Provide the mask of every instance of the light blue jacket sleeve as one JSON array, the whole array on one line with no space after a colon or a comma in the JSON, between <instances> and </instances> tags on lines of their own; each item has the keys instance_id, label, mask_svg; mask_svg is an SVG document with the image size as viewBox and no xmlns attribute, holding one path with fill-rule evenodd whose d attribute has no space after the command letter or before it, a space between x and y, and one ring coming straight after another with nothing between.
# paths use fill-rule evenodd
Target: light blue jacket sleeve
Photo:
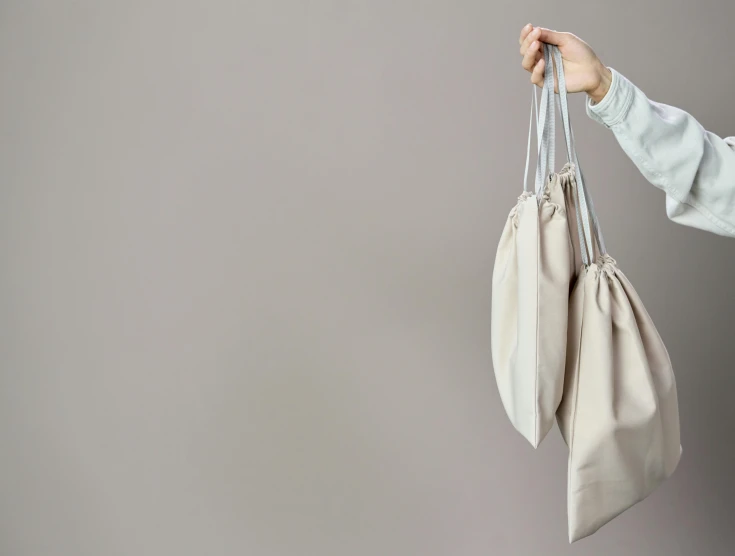
<instances>
[{"instance_id":1,"label":"light blue jacket sleeve","mask_svg":"<svg viewBox=\"0 0 735 556\"><path fill-rule=\"evenodd\" d=\"M723 139L708 131L691 115L680 109L649 100L643 92L616 70L612 69L612 85L602 101L596 104L589 98L586 107L589 116L611 130L621 146L647 180L665 192L667 215L674 222L735 238L735 137Z\"/></svg>"}]
</instances>

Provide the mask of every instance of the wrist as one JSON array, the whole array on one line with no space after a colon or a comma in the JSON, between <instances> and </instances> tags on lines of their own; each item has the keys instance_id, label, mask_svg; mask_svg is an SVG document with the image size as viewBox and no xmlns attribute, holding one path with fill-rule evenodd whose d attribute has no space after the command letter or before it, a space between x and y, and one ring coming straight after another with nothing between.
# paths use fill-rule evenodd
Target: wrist
<instances>
[{"instance_id":1,"label":"wrist","mask_svg":"<svg viewBox=\"0 0 735 556\"><path fill-rule=\"evenodd\" d=\"M612 82L612 73L610 69L600 62L599 61L599 66L596 72L598 77L593 87L586 91L591 100L596 104L602 101L609 90Z\"/></svg>"}]
</instances>

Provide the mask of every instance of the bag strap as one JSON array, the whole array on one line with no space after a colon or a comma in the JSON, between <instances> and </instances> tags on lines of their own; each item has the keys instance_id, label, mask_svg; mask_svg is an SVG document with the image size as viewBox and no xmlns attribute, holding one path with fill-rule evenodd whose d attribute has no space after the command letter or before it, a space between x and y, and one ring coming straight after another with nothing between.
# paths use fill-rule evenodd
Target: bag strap
<instances>
[{"instance_id":1,"label":"bag strap","mask_svg":"<svg viewBox=\"0 0 735 556\"><path fill-rule=\"evenodd\" d=\"M528 172L530 160L531 145L534 112L536 116L536 123L537 129L539 124L538 108L538 104L535 85L533 86L531 100L531 111L529 119L529 124L527 144L527 151L525 165L523 184L524 193L528 191ZM539 137L537 140L537 153L540 153L541 142Z\"/></svg>"},{"instance_id":2,"label":"bag strap","mask_svg":"<svg viewBox=\"0 0 735 556\"><path fill-rule=\"evenodd\" d=\"M585 195L585 200L588 205L590 217L591 217L594 231L594 238L598 246L599 251L601 255L607 255L607 250L605 245L604 238L599 220L595 210L593 200L586 186L586 182L584 179L582 168L577 163L575 166L579 174L579 181L582 185L582 188ZM573 142L574 140L574 133L572 129L571 134Z\"/></svg>"},{"instance_id":3,"label":"bag strap","mask_svg":"<svg viewBox=\"0 0 735 556\"><path fill-rule=\"evenodd\" d=\"M580 247L584 264L587 265L593 262L594 255L593 240L597 243L601 255L607 254L600 224L590 195L587 189L574 145L574 137L568 109L566 84L563 67L563 59L557 46L550 45L556 67L557 78L559 91L559 101L569 162L574 166L577 184L578 205L575 197L575 204L577 208L578 230L580 237ZM594 231L594 236L590 226L590 217Z\"/></svg>"},{"instance_id":4,"label":"bag strap","mask_svg":"<svg viewBox=\"0 0 735 556\"><path fill-rule=\"evenodd\" d=\"M553 71L549 69L551 64L551 51L543 44L546 63L546 69L544 82L541 93L541 102L539 107L537 101L535 84L532 86L531 113L529 119L529 125L526 160L524 172L524 192L529 192L528 181L528 172L530 161L532 129L534 109L536 113L537 156L535 185L536 196L541 196L546 177L554 171L555 159L555 120L553 82Z\"/></svg>"},{"instance_id":5,"label":"bag strap","mask_svg":"<svg viewBox=\"0 0 735 556\"><path fill-rule=\"evenodd\" d=\"M538 133L541 138L541 153L537 165L535 189L537 197L541 197L547 177L555 171L555 139L556 135L555 128L554 83L554 75L551 66L551 53L548 45L544 45L545 70L542 94L546 102L542 102L542 112L539 117L541 121L541 129Z\"/></svg>"},{"instance_id":6,"label":"bag strap","mask_svg":"<svg viewBox=\"0 0 735 556\"><path fill-rule=\"evenodd\" d=\"M573 165L576 173L579 167L571 131L571 124L568 110L567 97L567 92L562 60L558 47L552 45L551 48L556 68L559 93L558 99L567 150L567 161ZM593 257L592 244L587 239L589 235L589 223L587 213L586 196L578 191L583 187L577 179L577 194L573 195L576 212L577 226L580 247L583 263L586 267L590 263Z\"/></svg>"}]
</instances>

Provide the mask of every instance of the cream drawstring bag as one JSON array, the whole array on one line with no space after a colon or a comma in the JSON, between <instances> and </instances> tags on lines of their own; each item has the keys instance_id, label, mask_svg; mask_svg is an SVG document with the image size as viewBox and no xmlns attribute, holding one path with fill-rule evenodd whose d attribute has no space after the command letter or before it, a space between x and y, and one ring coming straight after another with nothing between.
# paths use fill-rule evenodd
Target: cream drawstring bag
<instances>
[{"instance_id":1,"label":"cream drawstring bag","mask_svg":"<svg viewBox=\"0 0 735 556\"><path fill-rule=\"evenodd\" d=\"M668 353L651 319L632 285L607 252L597 217L577 160L568 111L562 61L558 48L552 47L557 72L562 119L568 151L574 170L566 176L577 195L582 224L579 228L579 242L583 264L570 298L564 397L556 415L562 435L569 448L567 501L569 542L573 542L590 535L621 513L646 497L674 472L681 457L679 422L676 384Z\"/></svg>"},{"instance_id":2,"label":"cream drawstring bag","mask_svg":"<svg viewBox=\"0 0 735 556\"><path fill-rule=\"evenodd\" d=\"M573 248L568 228L563 180L553 172L554 158L554 93L553 72L548 70L542 91L541 105L537 112L537 162L535 192L529 191L527 185L535 92L534 88L523 191L516 205L510 212L498 246L493 274L491 327L492 357L496 380L503 405L513 425L534 447L538 446L553 425L563 391L569 290L575 268ZM547 67L551 66L549 53L547 48Z\"/></svg>"}]
</instances>

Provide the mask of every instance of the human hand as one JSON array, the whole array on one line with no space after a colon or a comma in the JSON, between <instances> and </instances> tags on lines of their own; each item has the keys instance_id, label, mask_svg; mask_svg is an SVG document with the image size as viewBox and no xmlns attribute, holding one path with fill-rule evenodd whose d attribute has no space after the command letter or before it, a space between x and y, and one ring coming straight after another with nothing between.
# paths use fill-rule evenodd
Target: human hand
<instances>
[{"instance_id":1,"label":"human hand","mask_svg":"<svg viewBox=\"0 0 735 556\"><path fill-rule=\"evenodd\" d=\"M604 65L589 45L581 39L570 33L552 31L547 29L527 24L521 31L519 42L523 68L530 73L532 83L542 87L544 79L545 63L543 56L542 43L557 45L562 56L567 91L571 93L578 92L586 92L596 104L603 99L610 87L612 76L611 70ZM558 83L555 75L555 91L558 92Z\"/></svg>"}]
</instances>

